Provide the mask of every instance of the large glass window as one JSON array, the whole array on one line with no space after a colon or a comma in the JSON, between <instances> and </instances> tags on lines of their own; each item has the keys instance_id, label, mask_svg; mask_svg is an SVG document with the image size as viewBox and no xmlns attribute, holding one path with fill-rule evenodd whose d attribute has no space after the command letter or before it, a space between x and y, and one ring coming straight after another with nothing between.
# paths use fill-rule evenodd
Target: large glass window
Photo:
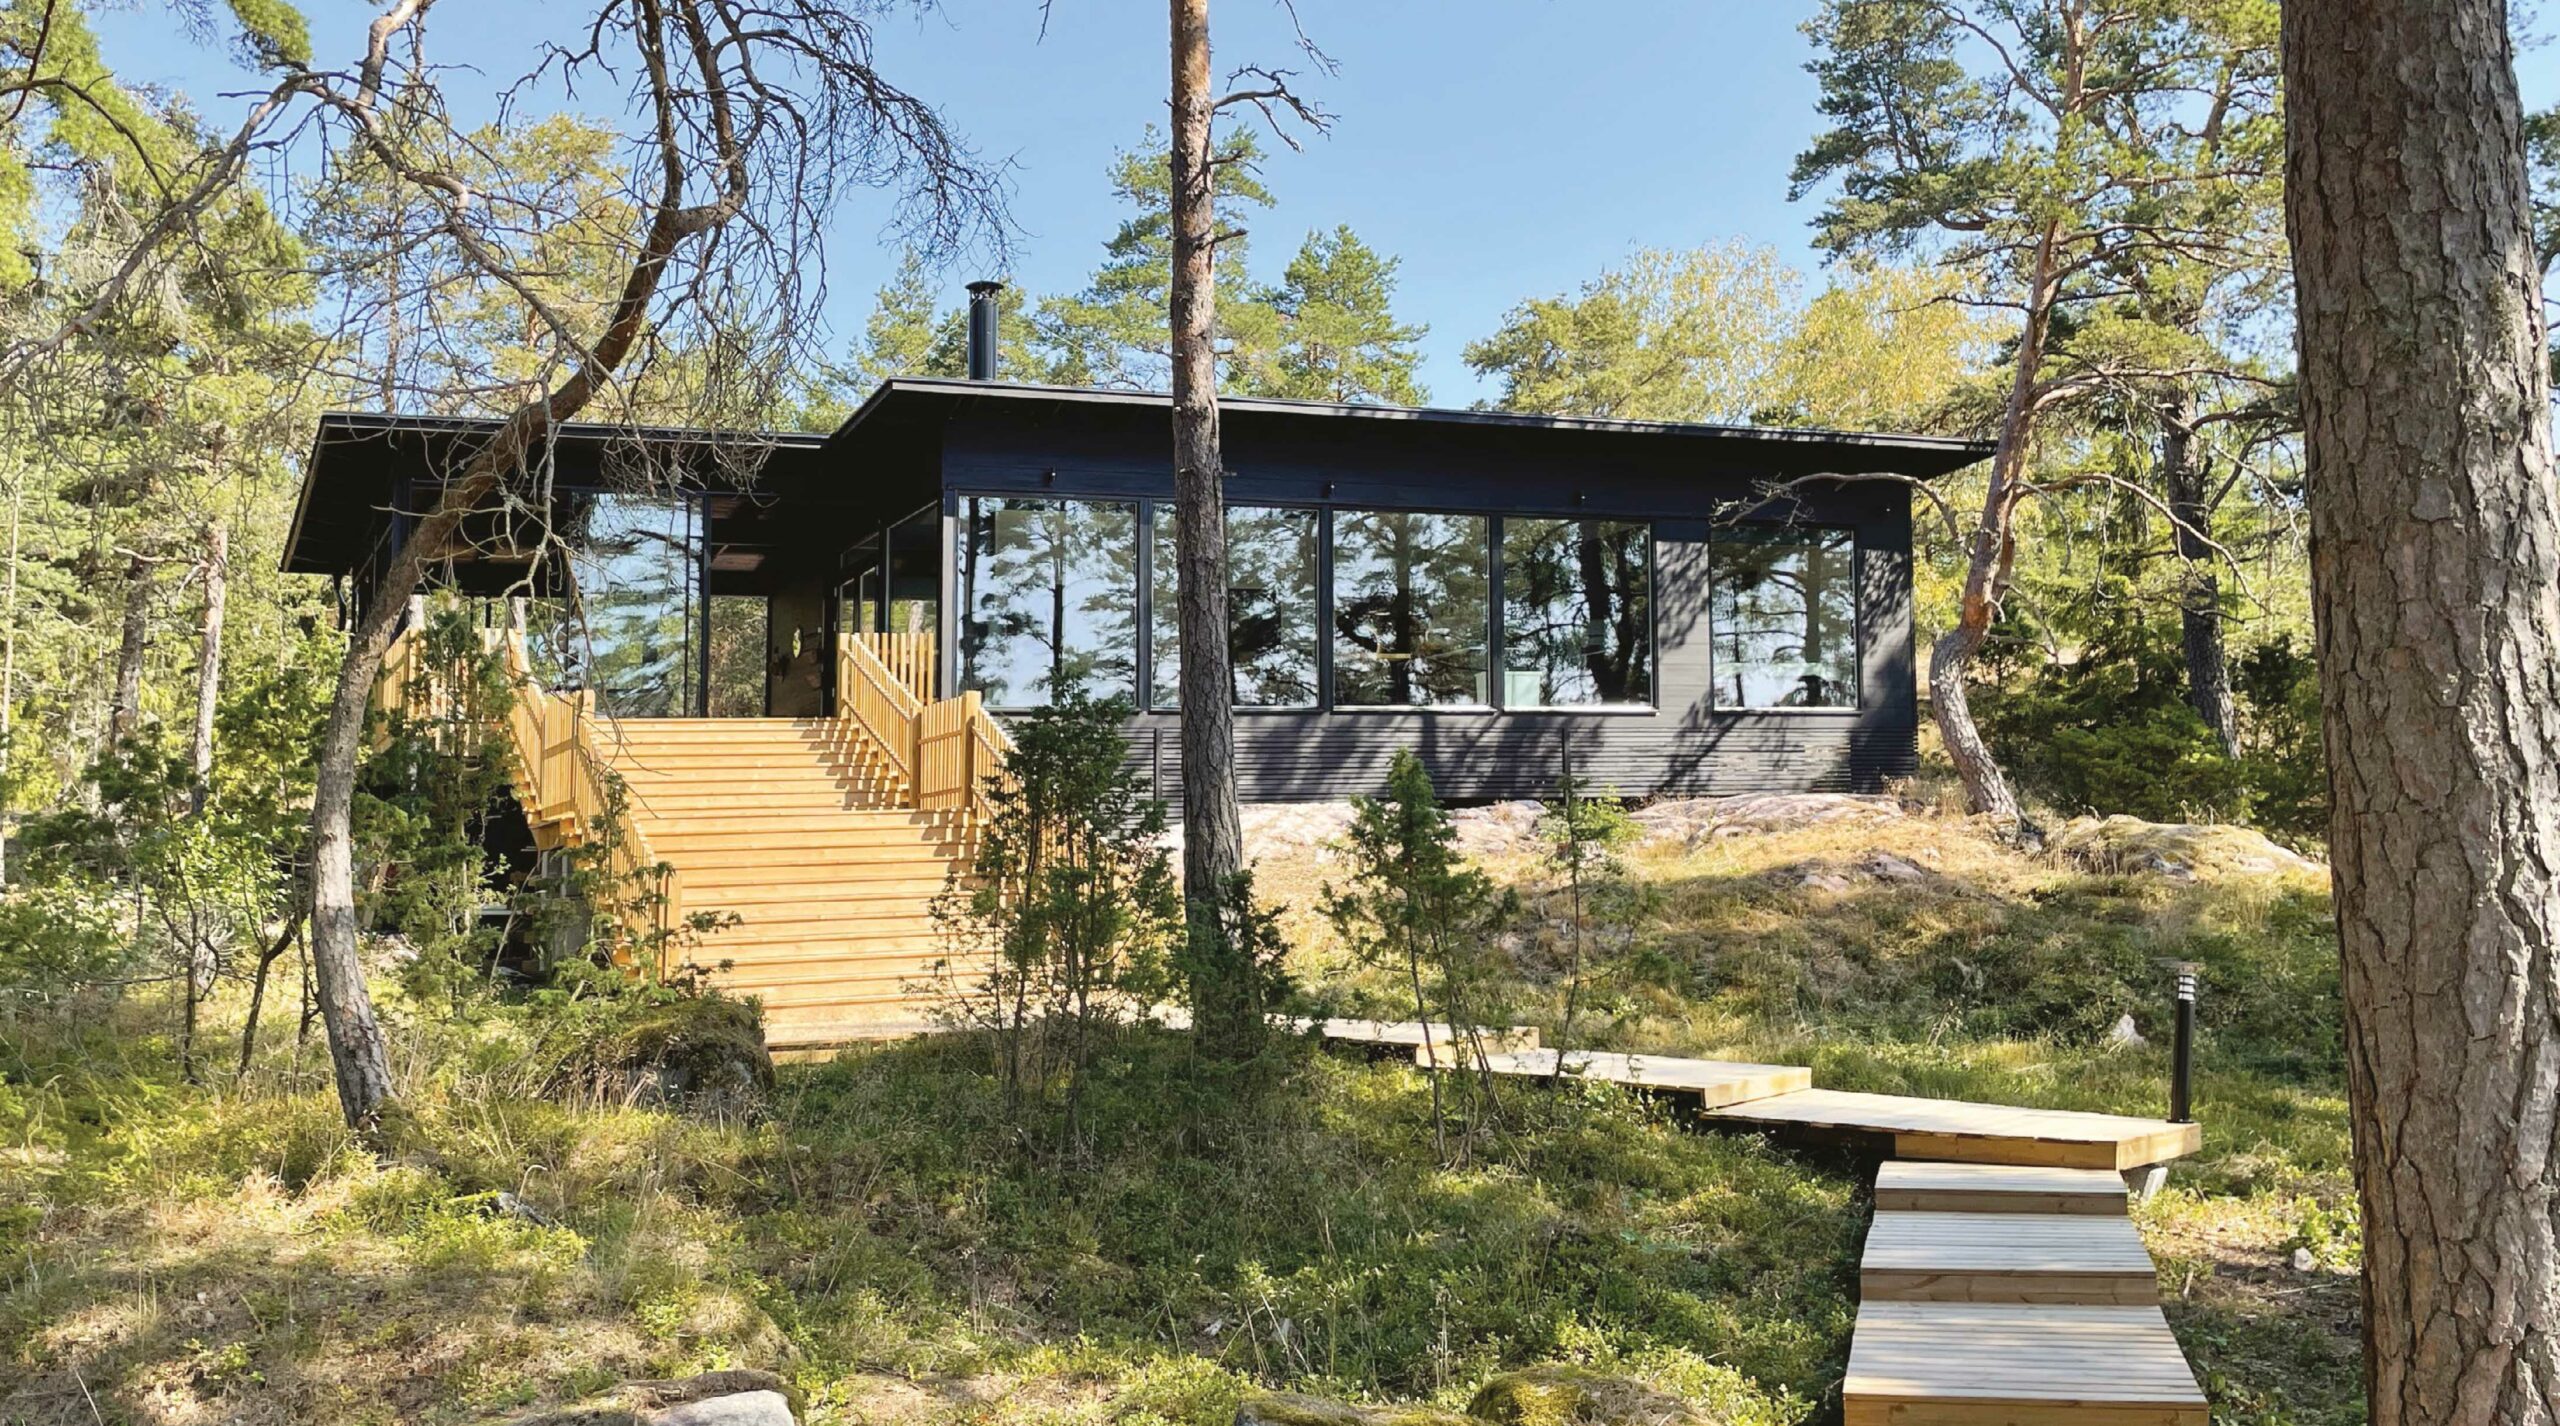
<instances>
[{"instance_id":1,"label":"large glass window","mask_svg":"<svg viewBox=\"0 0 2560 1426\"><path fill-rule=\"evenodd\" d=\"M1227 510L1231 678L1236 707L1310 707L1317 702L1319 515L1313 510L1235 505ZM1179 618L1176 571L1176 523L1172 505L1159 505L1154 509L1151 557L1152 697L1155 708L1169 710L1179 707Z\"/></svg>"},{"instance_id":2,"label":"large glass window","mask_svg":"<svg viewBox=\"0 0 2560 1426\"><path fill-rule=\"evenodd\" d=\"M708 613L709 683L707 687L707 712L710 717L762 717L767 712L770 602L764 595L722 595L711 596Z\"/></svg>"},{"instance_id":3,"label":"large glass window","mask_svg":"<svg viewBox=\"0 0 2560 1426\"><path fill-rule=\"evenodd\" d=\"M1413 706L1486 703L1490 618L1487 520L1471 515L1342 511L1335 514L1333 590L1334 700L1338 705Z\"/></svg>"},{"instance_id":4,"label":"large glass window","mask_svg":"<svg viewBox=\"0 0 2560 1426\"><path fill-rule=\"evenodd\" d=\"M1134 695L1137 639L1136 507L1128 503L978 496L964 501L960 552L962 681L999 707L1046 703L1060 680L1081 686L1091 696Z\"/></svg>"},{"instance_id":5,"label":"large glass window","mask_svg":"<svg viewBox=\"0 0 2560 1426\"><path fill-rule=\"evenodd\" d=\"M1651 529L1642 522L1510 517L1503 522L1503 701L1509 707L1646 704L1653 696L1651 621Z\"/></svg>"},{"instance_id":6,"label":"large glass window","mask_svg":"<svg viewBox=\"0 0 2560 1426\"><path fill-rule=\"evenodd\" d=\"M1854 708L1859 704L1858 636L1853 533L1845 529L1785 528L1718 531L1710 545L1711 610L1716 706L1727 708Z\"/></svg>"},{"instance_id":7,"label":"large glass window","mask_svg":"<svg viewBox=\"0 0 2560 1426\"><path fill-rule=\"evenodd\" d=\"M700 709L701 606L698 593L702 554L700 508L695 500L605 492L564 494L557 530L567 548L573 606L562 659L596 695L600 712L627 717L687 716Z\"/></svg>"}]
</instances>

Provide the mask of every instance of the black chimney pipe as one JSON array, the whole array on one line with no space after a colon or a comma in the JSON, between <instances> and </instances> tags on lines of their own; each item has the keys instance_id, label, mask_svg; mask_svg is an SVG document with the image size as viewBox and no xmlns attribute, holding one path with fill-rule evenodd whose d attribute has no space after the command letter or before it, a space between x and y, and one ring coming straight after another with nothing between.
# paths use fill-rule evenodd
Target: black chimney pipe
<instances>
[{"instance_id":1,"label":"black chimney pipe","mask_svg":"<svg viewBox=\"0 0 2560 1426\"><path fill-rule=\"evenodd\" d=\"M967 355L969 380L991 381L996 380L998 336L998 295L1003 289L1002 282L982 280L968 283L969 306Z\"/></svg>"}]
</instances>

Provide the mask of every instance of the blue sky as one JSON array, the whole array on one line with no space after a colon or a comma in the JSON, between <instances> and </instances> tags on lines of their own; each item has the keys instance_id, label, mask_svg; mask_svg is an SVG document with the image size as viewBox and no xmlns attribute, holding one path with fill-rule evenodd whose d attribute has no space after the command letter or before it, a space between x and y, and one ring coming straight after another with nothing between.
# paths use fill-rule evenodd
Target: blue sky
<instances>
[{"instance_id":1,"label":"blue sky","mask_svg":"<svg viewBox=\"0 0 2560 1426\"><path fill-rule=\"evenodd\" d=\"M1458 354L1519 299L1567 290L1639 246L1690 246L1737 237L1769 245L1808 270L1810 205L1786 201L1786 171L1818 124L1800 24L1813 5L1746 0L1298 0L1301 19L1340 66L1336 75L1303 74L1303 88L1338 116L1333 132L1293 154L1277 143L1264 175L1279 205L1253 222L1257 274L1274 276L1307 229L1345 222L1401 262L1400 313L1429 326L1424 375L1436 403L1460 405L1483 393ZM936 104L985 156L1011 162L1018 280L1040 292L1080 287L1120 214L1103 181L1110 158L1166 113L1165 7L1156 0L1056 0L1044 39L1037 0L949 0L937 15L885 22L878 37L883 72ZM573 23L581 6L559 0L442 0L435 9L436 57L478 68L488 81L453 75L450 89L493 88L523 68L525 35ZM250 79L174 27L160 5L103 17L109 59L127 76L179 87L226 120ZM859 202L846 209L828 256L838 339L854 332L895 256L876 245L883 211ZM1275 0L1219 0L1213 11L1217 64L1299 64L1286 20ZM316 1L308 6L322 62L355 54L370 7ZM2525 54L2521 76L2528 105L2560 98L2560 57L2539 48ZM952 297L977 266L966 263L946 275ZM498 23L531 12L539 24Z\"/></svg>"}]
</instances>

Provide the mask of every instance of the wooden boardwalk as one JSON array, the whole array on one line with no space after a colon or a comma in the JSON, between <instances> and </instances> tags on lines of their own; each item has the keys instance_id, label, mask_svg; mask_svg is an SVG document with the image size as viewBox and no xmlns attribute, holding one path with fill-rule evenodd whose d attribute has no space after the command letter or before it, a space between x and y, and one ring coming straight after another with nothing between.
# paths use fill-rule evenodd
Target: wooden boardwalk
<instances>
[{"instance_id":1,"label":"wooden boardwalk","mask_svg":"<svg viewBox=\"0 0 2560 1426\"><path fill-rule=\"evenodd\" d=\"M1873 1203L1877 1210L2033 1214L2125 1214L2130 1195L2121 1174L2100 1170L1946 1162L1891 1160L1878 1167Z\"/></svg>"},{"instance_id":2,"label":"wooden boardwalk","mask_svg":"<svg viewBox=\"0 0 2560 1426\"><path fill-rule=\"evenodd\" d=\"M1873 1216L1861 1269L1861 1300L1990 1303L2075 1303L2109 1305L2155 1305L2158 1301L2156 1269L2133 1225L2125 1216L1880 1210Z\"/></svg>"},{"instance_id":3,"label":"wooden boardwalk","mask_svg":"<svg viewBox=\"0 0 2560 1426\"><path fill-rule=\"evenodd\" d=\"M1816 1090L1804 1068L1663 1056L1526 1049L1487 1054L1483 1064L1495 1074L1547 1080L1561 1072L1694 1099L1708 1119L1878 1144L1893 1156L1880 1167L1861 1271L1861 1300L1843 1392L1843 1426L2208 1426L2207 1402L2160 1308L2156 1268L2130 1218L2125 1173L2197 1151L2199 1126L2146 1118ZM1416 1060L1451 1068L1463 1058L1435 1037Z\"/></svg>"},{"instance_id":4,"label":"wooden boardwalk","mask_svg":"<svg viewBox=\"0 0 2560 1426\"><path fill-rule=\"evenodd\" d=\"M1717 1117L1752 1121L1772 1127L1889 1137L1894 1158L2094 1169L2118 1171L2164 1162L2196 1152L2202 1143L2199 1125L2118 1115L1979 1104L1898 1096L1809 1089L1796 1093L1760 1098L1719 1109Z\"/></svg>"},{"instance_id":5,"label":"wooden boardwalk","mask_svg":"<svg viewBox=\"0 0 2560 1426\"><path fill-rule=\"evenodd\" d=\"M2207 1426L2208 1406L2174 1336L2157 1307L1869 1302L1859 1310L1844 1387L1843 1426Z\"/></svg>"}]
</instances>

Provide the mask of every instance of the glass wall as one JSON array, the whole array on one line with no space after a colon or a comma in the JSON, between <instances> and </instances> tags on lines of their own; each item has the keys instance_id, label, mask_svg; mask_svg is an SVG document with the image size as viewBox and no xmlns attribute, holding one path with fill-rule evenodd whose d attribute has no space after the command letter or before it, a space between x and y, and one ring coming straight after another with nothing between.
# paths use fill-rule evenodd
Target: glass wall
<instances>
[{"instance_id":1,"label":"glass wall","mask_svg":"<svg viewBox=\"0 0 2560 1426\"><path fill-rule=\"evenodd\" d=\"M1132 503L1012 497L974 497L963 499L958 566L962 681L996 707L1032 706L1046 701L1059 679L1077 684L1094 697L1135 696L1137 637L1137 507Z\"/></svg>"},{"instance_id":2,"label":"glass wall","mask_svg":"<svg viewBox=\"0 0 2560 1426\"><path fill-rule=\"evenodd\" d=\"M1506 707L1640 705L1652 701L1651 527L1643 522L1509 517L1503 521L1503 701Z\"/></svg>"},{"instance_id":3,"label":"glass wall","mask_svg":"<svg viewBox=\"0 0 2560 1426\"><path fill-rule=\"evenodd\" d=\"M1857 606L1853 533L1843 528L1778 527L1765 530L1719 530L1710 543L1710 608L1716 705L1722 709L1855 708L1859 700Z\"/></svg>"},{"instance_id":4,"label":"glass wall","mask_svg":"<svg viewBox=\"0 0 2560 1426\"><path fill-rule=\"evenodd\" d=\"M1333 701L1340 706L1483 705L1491 700L1486 671L1490 627L1488 521L1482 516L1401 512L1337 511L1334 517L1333 592Z\"/></svg>"},{"instance_id":5,"label":"glass wall","mask_svg":"<svg viewBox=\"0 0 2560 1426\"><path fill-rule=\"evenodd\" d=\"M600 712L625 717L688 716L700 709L702 528L697 500L605 492L563 492L556 532L569 550L570 618L559 655L567 681L594 689Z\"/></svg>"},{"instance_id":6,"label":"glass wall","mask_svg":"<svg viewBox=\"0 0 2560 1426\"><path fill-rule=\"evenodd\" d=\"M722 595L711 596L708 609L709 682L707 686L707 715L713 717L762 717L767 712L770 602L764 595Z\"/></svg>"},{"instance_id":7,"label":"glass wall","mask_svg":"<svg viewBox=\"0 0 2560 1426\"><path fill-rule=\"evenodd\" d=\"M1319 635L1318 589L1321 522L1317 511L1293 508L1234 506L1227 511L1231 672L1235 706L1250 708L1305 708L1317 703ZM1153 506L1151 554L1151 695L1154 708L1171 711L1179 706L1179 643L1176 566L1176 522L1171 504Z\"/></svg>"}]
</instances>

